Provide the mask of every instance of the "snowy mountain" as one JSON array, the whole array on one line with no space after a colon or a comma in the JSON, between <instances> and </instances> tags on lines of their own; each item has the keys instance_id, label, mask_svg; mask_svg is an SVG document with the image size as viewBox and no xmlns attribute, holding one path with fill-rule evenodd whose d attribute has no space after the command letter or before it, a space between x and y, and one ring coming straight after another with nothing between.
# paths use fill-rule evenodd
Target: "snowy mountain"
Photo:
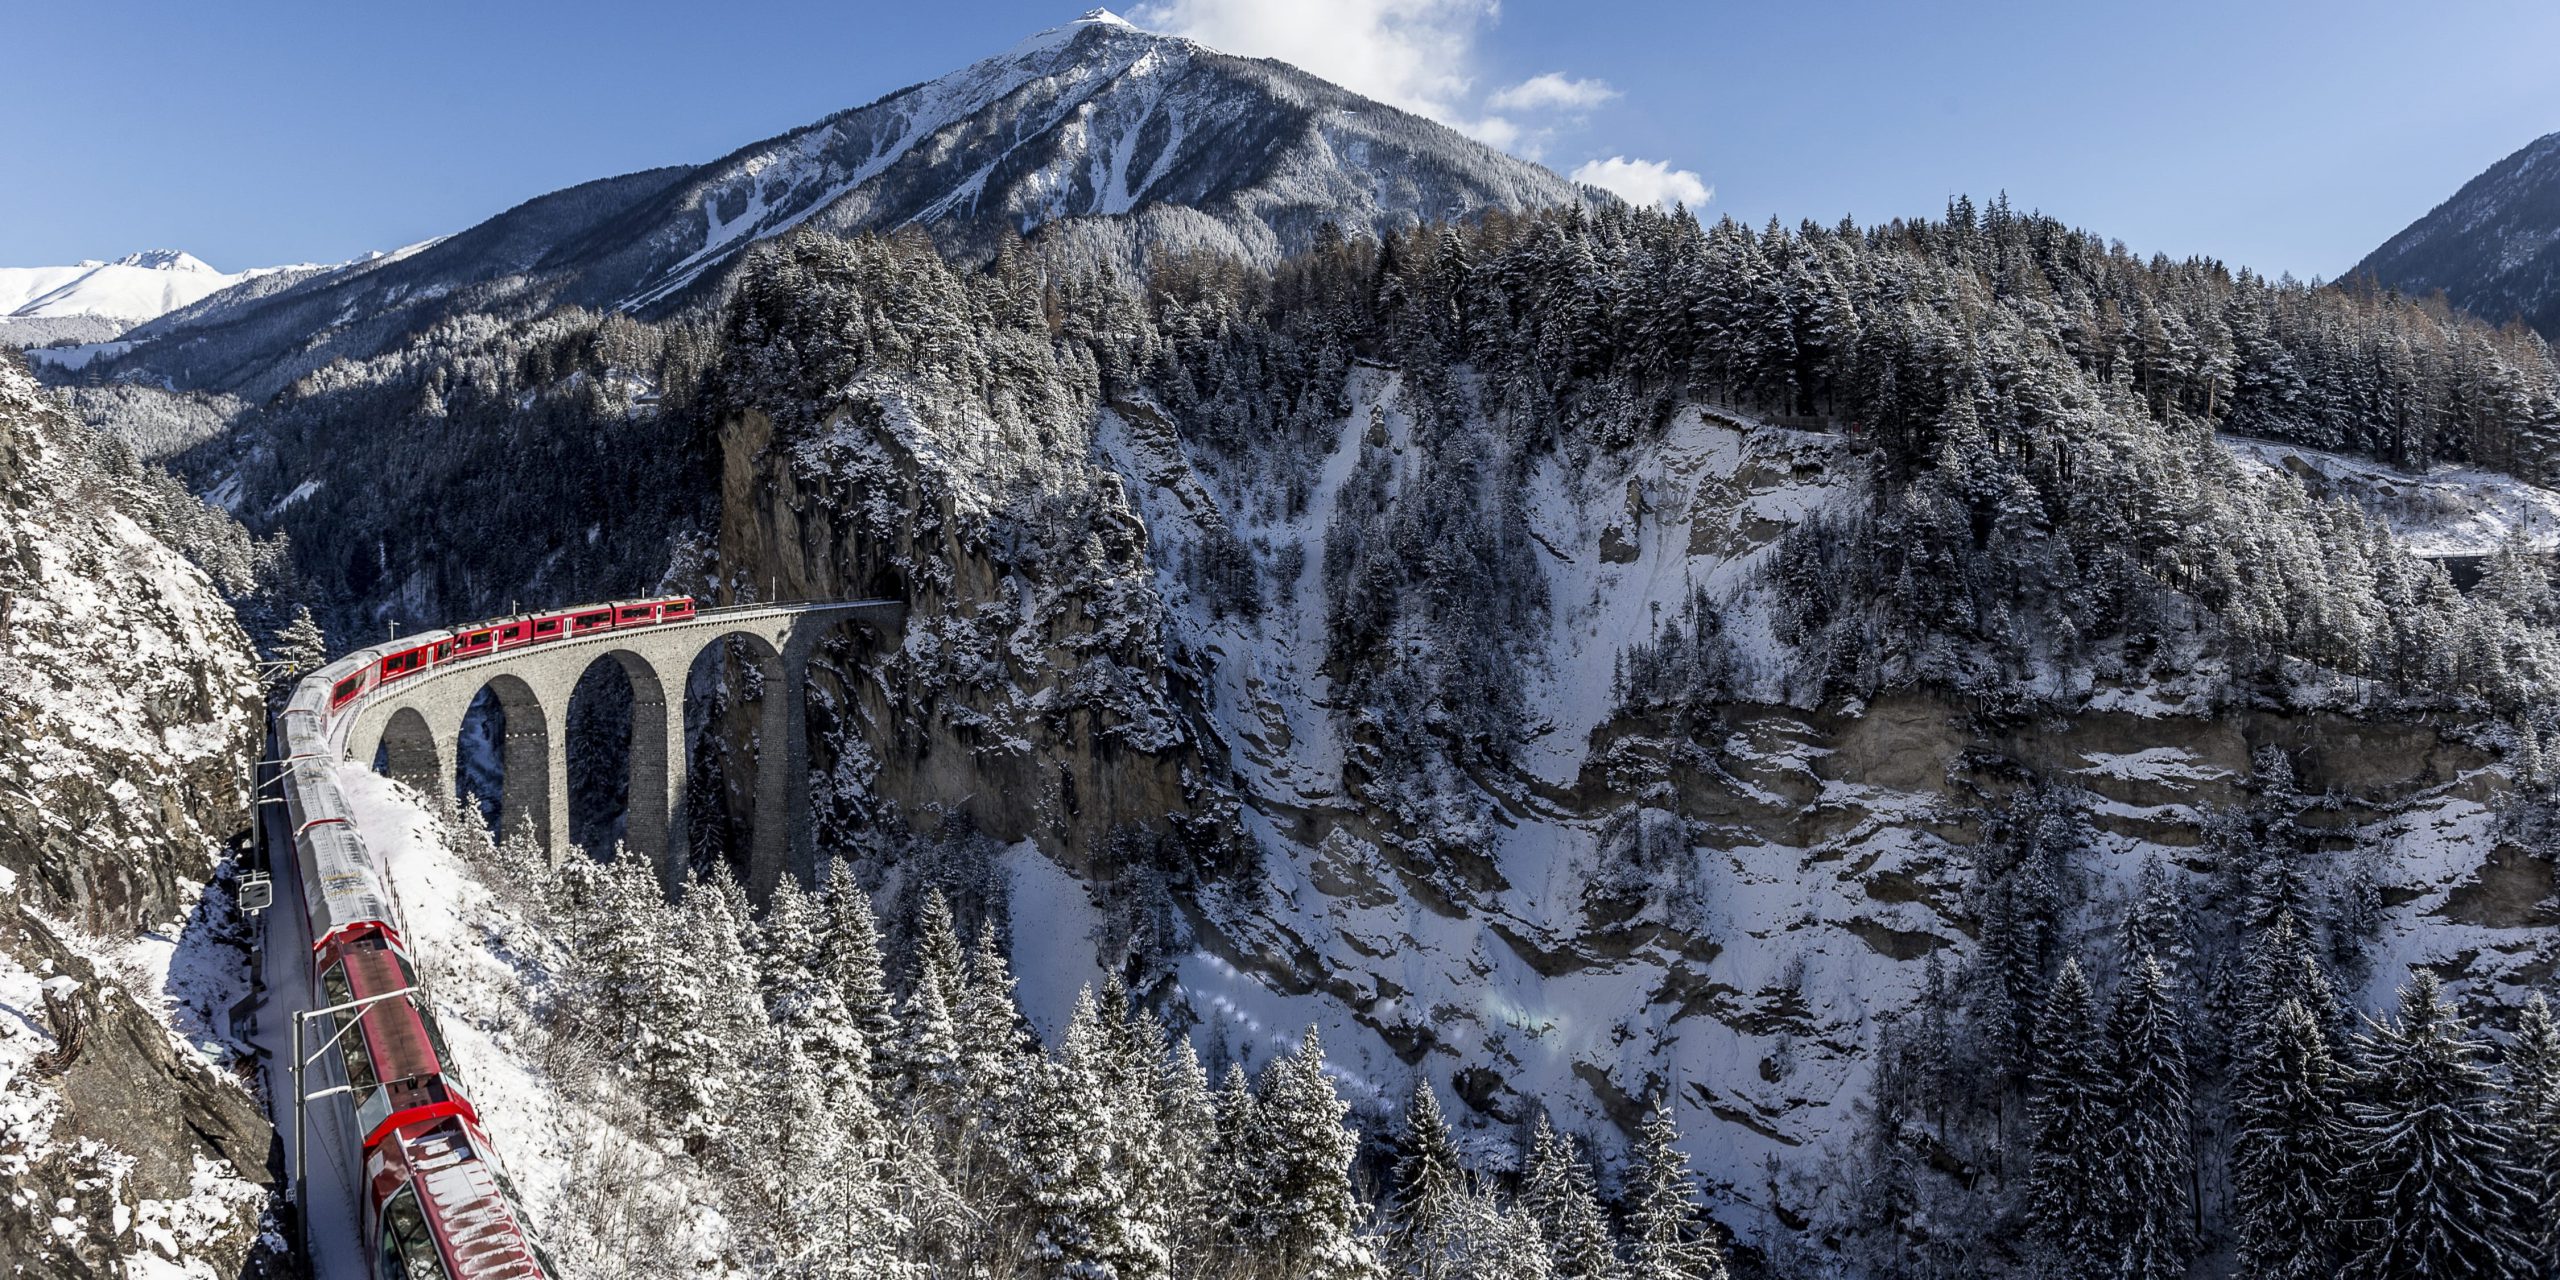
<instances>
[{"instance_id":1,"label":"snowy mountain","mask_svg":"<svg viewBox=\"0 0 2560 1280\"><path fill-rule=\"evenodd\" d=\"M111 261L88 260L64 267L0 268L0 340L28 346L69 336L101 342L132 326L190 306L248 280L311 270L286 266L225 273L182 251L149 249Z\"/></svg>"},{"instance_id":2,"label":"snowy mountain","mask_svg":"<svg viewBox=\"0 0 2560 1280\"><path fill-rule=\"evenodd\" d=\"M441 317L474 310L567 304L660 313L712 292L752 245L803 227L840 233L922 226L961 253L986 253L1004 237L1053 228L1115 258L1197 246L1264 263L1307 246L1324 223L1371 232L1490 209L1522 210L1580 202L1580 190L1546 169L1491 150L1443 126L1360 97L1284 64L1231 57L1183 39L1147 33L1100 9L979 62L696 167L653 170L555 192L418 250L295 285L247 305L157 325L132 361L184 384L267 394L334 357L368 357Z\"/></svg>"},{"instance_id":3,"label":"snowy mountain","mask_svg":"<svg viewBox=\"0 0 2560 1280\"><path fill-rule=\"evenodd\" d=\"M2519 317L2551 339L2560 340L2560 131L2539 138L2486 170L2445 201L2359 262L2350 273L2419 297L2442 289L2453 303L2495 324Z\"/></svg>"}]
</instances>

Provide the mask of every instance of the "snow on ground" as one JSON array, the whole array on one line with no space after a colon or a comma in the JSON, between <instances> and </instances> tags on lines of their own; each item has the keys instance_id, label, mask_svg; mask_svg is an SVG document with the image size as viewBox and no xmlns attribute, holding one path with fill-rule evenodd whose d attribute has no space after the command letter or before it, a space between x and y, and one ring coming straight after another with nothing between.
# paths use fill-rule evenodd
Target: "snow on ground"
<instances>
[{"instance_id":1,"label":"snow on ground","mask_svg":"<svg viewBox=\"0 0 2560 1280\"><path fill-rule=\"evenodd\" d=\"M83 984L43 961L34 970L0 950L0 1179L20 1179L42 1164L67 1157L93 1159L117 1187L107 1197L119 1206L112 1224L126 1274L138 1280L216 1280L216 1271L201 1256L238 1230L243 1207L264 1202L266 1191L223 1162L196 1156L187 1196L128 1199L120 1187L134 1160L91 1139L56 1136L65 1100L36 1067L39 1057L59 1047L44 1007L45 993L73 997ZM61 922L47 920L47 929L93 965L100 981L124 984L149 1008L159 992L174 1040L183 1052L199 1054L217 1067L226 1064L239 1049L199 1021L205 1010L224 1010L245 991L246 970L237 954L201 945L203 930L174 925L119 949L82 937ZM79 1218L67 1198L53 1207L53 1229L67 1239L96 1225ZM16 900L16 876L0 868L0 910L33 910ZM20 1211L36 1209L22 1200Z\"/></svg>"},{"instance_id":2,"label":"snow on ground","mask_svg":"<svg viewBox=\"0 0 2560 1280\"><path fill-rule=\"evenodd\" d=\"M2424 556L2481 556L2494 552L2512 535L2534 550L2548 552L2560 548L2560 494L2490 470L2440 466L2418 476L2369 460L2268 441L2226 436L2221 441L2237 458L2296 476L2315 496L2340 495L2352 499L2389 527L2413 554Z\"/></svg>"},{"instance_id":3,"label":"snow on ground","mask_svg":"<svg viewBox=\"0 0 2560 1280\"><path fill-rule=\"evenodd\" d=\"M2077 773L2126 781L2152 781L2176 785L2219 781L2228 777L2228 771L2199 762L2187 749L2169 746L2156 746L2129 753L2090 752L2081 756L2088 764Z\"/></svg>"},{"instance_id":4,"label":"snow on ground","mask_svg":"<svg viewBox=\"0 0 2560 1280\"><path fill-rule=\"evenodd\" d=\"M269 508L268 514L271 518L318 492L323 482L316 478L306 478L291 491L281 498Z\"/></svg>"},{"instance_id":5,"label":"snow on ground","mask_svg":"<svg viewBox=\"0 0 2560 1280\"><path fill-rule=\"evenodd\" d=\"M581 1197L595 1194L587 1182L610 1175L658 1182L666 1205L701 1204L670 1183L672 1165L661 1153L628 1138L615 1117L599 1110L597 1100L570 1096L544 1068L543 988L560 959L557 945L449 849L414 792L350 761L334 765L357 825L386 870L409 933L408 939L449 1049L535 1235L561 1250L553 1225L569 1219ZM718 1220L705 1210L680 1234L692 1257L668 1260L669 1273L690 1272L717 1250Z\"/></svg>"},{"instance_id":6,"label":"snow on ground","mask_svg":"<svg viewBox=\"0 0 2560 1280\"><path fill-rule=\"evenodd\" d=\"M1529 693L1544 719L1519 758L1524 768L1547 783L1569 785L1580 771L1592 730L1616 712L1612 682L1618 656L1673 619L1697 588L1720 600L1735 593L1780 533L1828 505L1843 486L1837 470L1846 463L1833 436L1770 427L1732 411L1691 407L1678 412L1665 436L1590 474L1570 477L1555 457L1543 459L1525 499L1533 530L1546 551L1551 631ZM1759 613L1746 607L1727 616L1745 674L1769 674L1776 645Z\"/></svg>"},{"instance_id":7,"label":"snow on ground","mask_svg":"<svg viewBox=\"0 0 2560 1280\"><path fill-rule=\"evenodd\" d=\"M1007 961L1017 981L1018 1000L1041 1034L1051 1044L1059 1043L1080 992L1088 987L1098 989L1108 976L1096 958L1102 919L1083 882L1060 867L1027 839L1005 848L997 863L1009 886L1011 950Z\"/></svg>"},{"instance_id":8,"label":"snow on ground","mask_svg":"<svg viewBox=\"0 0 2560 1280\"><path fill-rule=\"evenodd\" d=\"M94 342L64 347L44 347L27 349L22 353L30 362L49 364L71 371L81 370L94 360L103 358L110 359L122 355L137 344L127 341Z\"/></svg>"},{"instance_id":9,"label":"snow on ground","mask_svg":"<svg viewBox=\"0 0 2560 1280\"><path fill-rule=\"evenodd\" d=\"M1818 803L1882 814L1814 849L1752 841L1691 849L1679 906L1656 904L1645 918L1700 929L1720 944L1703 957L1634 938L1622 956L1589 944L1586 898L1600 858L1601 822L1526 802L1483 827L1481 847L1508 888L1454 909L1424 903L1390 853L1343 829L1308 847L1292 812L1337 806L1344 755L1324 662L1323 537L1375 422L1388 451L1409 448L1411 429L1397 374L1362 368L1351 375L1349 413L1315 467L1305 508L1293 517L1252 478L1238 494L1192 464L1166 429L1106 412L1097 448L1133 493L1148 524L1171 627L1200 659L1212 720L1251 797L1242 819L1267 855L1258 896L1233 906L1176 965L1177 1007L1191 1013L1203 1059L1260 1065L1316 1026L1344 1095L1375 1115L1399 1111L1414 1082L1413 1043L1443 1046L1420 1061L1447 1088L1461 1067L1486 1068L1512 1108L1544 1104L1564 1128L1605 1136L1613 1125L1589 1081L1603 1074L1629 1093L1675 1087L1700 1169L1728 1188L1757 1187L1766 1157L1794 1158L1836 1126L1837 1107L1864 1091L1866 1011L1907 1004L1919 966L1878 963L1876 936L1924 947L1938 921L1921 903L1875 901L1844 868L1925 875L1942 846L1914 829L1929 816L1929 800L1837 783ZM1833 436L1776 429L1739 414L1688 408L1659 440L1576 473L1549 459L1522 495L1548 580L1549 627L1526 685L1536 737L1520 755L1525 772L1551 788L1577 785L1596 726L1610 717L1615 659L1703 589L1716 598L1734 592L1779 534L1834 499L1849 463ZM1203 531L1223 521L1272 569L1296 554L1299 575L1287 592L1268 582L1260 618L1214 617L1177 570ZM1809 775L1811 747L1782 733L1727 749L1768 769ZM1748 609L1727 614L1746 665L1775 647ZM1468 1141L1494 1166L1513 1159L1512 1133L1495 1126L1470 1131ZM1801 1031L1752 1013L1808 1006Z\"/></svg>"}]
</instances>

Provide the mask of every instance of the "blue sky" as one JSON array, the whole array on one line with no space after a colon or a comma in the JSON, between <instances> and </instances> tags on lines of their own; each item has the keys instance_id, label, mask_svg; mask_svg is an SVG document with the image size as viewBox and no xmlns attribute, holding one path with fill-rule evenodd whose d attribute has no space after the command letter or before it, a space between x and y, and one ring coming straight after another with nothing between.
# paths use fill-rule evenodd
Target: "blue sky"
<instances>
[{"instance_id":1,"label":"blue sky","mask_svg":"<svg viewBox=\"0 0 2560 1280\"><path fill-rule=\"evenodd\" d=\"M1706 210L1752 220L1936 213L1952 191L1998 192L2149 251L2210 254L2269 272L2333 276L2489 163L2560 125L2560 3L2525 2L1993 3L1637 3L1453 0L1133 0L1124 13L1241 53L1278 56L1545 161L1644 193L1713 193ZM953 68L1079 13L1084 3L487 2L103 0L10 6L3 22L14 55L0 91L9 197L0 201L0 265L50 264L150 247L185 248L223 268L338 259L460 229L525 198L592 177L706 158Z\"/></svg>"}]
</instances>

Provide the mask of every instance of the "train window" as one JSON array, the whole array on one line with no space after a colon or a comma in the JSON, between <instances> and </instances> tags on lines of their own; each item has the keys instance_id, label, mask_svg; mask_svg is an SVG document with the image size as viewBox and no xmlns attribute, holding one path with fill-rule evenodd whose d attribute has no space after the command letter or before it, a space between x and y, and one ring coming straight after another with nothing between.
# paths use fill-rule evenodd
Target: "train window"
<instances>
[{"instance_id":1,"label":"train window","mask_svg":"<svg viewBox=\"0 0 2560 1280\"><path fill-rule=\"evenodd\" d=\"M572 627L574 631L580 632L607 627L612 623L613 613L609 610L599 610L577 615L572 620Z\"/></svg>"},{"instance_id":2,"label":"train window","mask_svg":"<svg viewBox=\"0 0 2560 1280\"><path fill-rule=\"evenodd\" d=\"M326 1036L336 1033L340 1019L356 1018L360 1021L337 1041L346 1069L347 1082L360 1103L379 1086L359 1012L330 1015L329 1024L322 1034ZM332 966L322 975L323 996L329 1006L345 1005L354 999L343 962Z\"/></svg>"},{"instance_id":3,"label":"train window","mask_svg":"<svg viewBox=\"0 0 2560 1280\"><path fill-rule=\"evenodd\" d=\"M645 605L619 607L615 612L616 623L636 622L649 620L652 612L651 606Z\"/></svg>"},{"instance_id":4,"label":"train window","mask_svg":"<svg viewBox=\"0 0 2560 1280\"><path fill-rule=\"evenodd\" d=\"M380 1222L380 1240L375 1262L375 1280L449 1280L414 1191L404 1185L383 1204Z\"/></svg>"},{"instance_id":5,"label":"train window","mask_svg":"<svg viewBox=\"0 0 2560 1280\"><path fill-rule=\"evenodd\" d=\"M362 690L363 674L360 672L344 678L332 688L332 705L341 704L354 697Z\"/></svg>"},{"instance_id":6,"label":"train window","mask_svg":"<svg viewBox=\"0 0 2560 1280\"><path fill-rule=\"evenodd\" d=\"M662 619L670 620L692 616L695 608L693 600L688 599L668 602L661 611Z\"/></svg>"},{"instance_id":7,"label":"train window","mask_svg":"<svg viewBox=\"0 0 2560 1280\"><path fill-rule=\"evenodd\" d=\"M454 651L454 642L450 640L438 642L434 649L435 660L440 662L450 659Z\"/></svg>"},{"instance_id":8,"label":"train window","mask_svg":"<svg viewBox=\"0 0 2560 1280\"><path fill-rule=\"evenodd\" d=\"M534 633L538 636L546 636L557 634L561 628L563 620L558 618L547 618L533 624Z\"/></svg>"}]
</instances>

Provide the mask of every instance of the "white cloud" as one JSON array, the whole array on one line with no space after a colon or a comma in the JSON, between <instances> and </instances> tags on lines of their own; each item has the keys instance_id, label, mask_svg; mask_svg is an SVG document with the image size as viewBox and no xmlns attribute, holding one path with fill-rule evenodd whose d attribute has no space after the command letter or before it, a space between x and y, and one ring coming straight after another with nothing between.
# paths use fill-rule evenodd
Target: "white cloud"
<instances>
[{"instance_id":1,"label":"white cloud","mask_svg":"<svg viewBox=\"0 0 2560 1280\"><path fill-rule=\"evenodd\" d=\"M1487 106L1496 111L1587 110L1619 97L1619 92L1598 78L1572 79L1559 72L1547 72L1493 94L1487 101Z\"/></svg>"},{"instance_id":2,"label":"white cloud","mask_svg":"<svg viewBox=\"0 0 2560 1280\"><path fill-rule=\"evenodd\" d=\"M1709 202L1713 193L1696 171L1670 169L1668 162L1630 159L1622 155L1587 162L1575 169L1570 176L1575 181L1608 190L1635 204L1668 209L1675 204L1685 205L1693 214Z\"/></svg>"},{"instance_id":3,"label":"white cloud","mask_svg":"<svg viewBox=\"0 0 2560 1280\"><path fill-rule=\"evenodd\" d=\"M1463 128L1473 125L1467 106L1472 82L1466 72L1480 27L1498 12L1494 0L1162 0L1134 11L1133 18L1142 26L1185 36L1230 53L1279 59L1368 97ZM1492 120L1500 133L1509 123Z\"/></svg>"},{"instance_id":4,"label":"white cloud","mask_svg":"<svg viewBox=\"0 0 2560 1280\"><path fill-rule=\"evenodd\" d=\"M1187 37L1232 54L1280 59L1364 96L1440 121L1492 147L1538 160L1556 133L1556 115L1581 113L1619 96L1604 80L1548 72L1483 97L1470 73L1484 28L1498 17L1499 0L1153 0L1130 15L1140 26Z\"/></svg>"}]
</instances>

